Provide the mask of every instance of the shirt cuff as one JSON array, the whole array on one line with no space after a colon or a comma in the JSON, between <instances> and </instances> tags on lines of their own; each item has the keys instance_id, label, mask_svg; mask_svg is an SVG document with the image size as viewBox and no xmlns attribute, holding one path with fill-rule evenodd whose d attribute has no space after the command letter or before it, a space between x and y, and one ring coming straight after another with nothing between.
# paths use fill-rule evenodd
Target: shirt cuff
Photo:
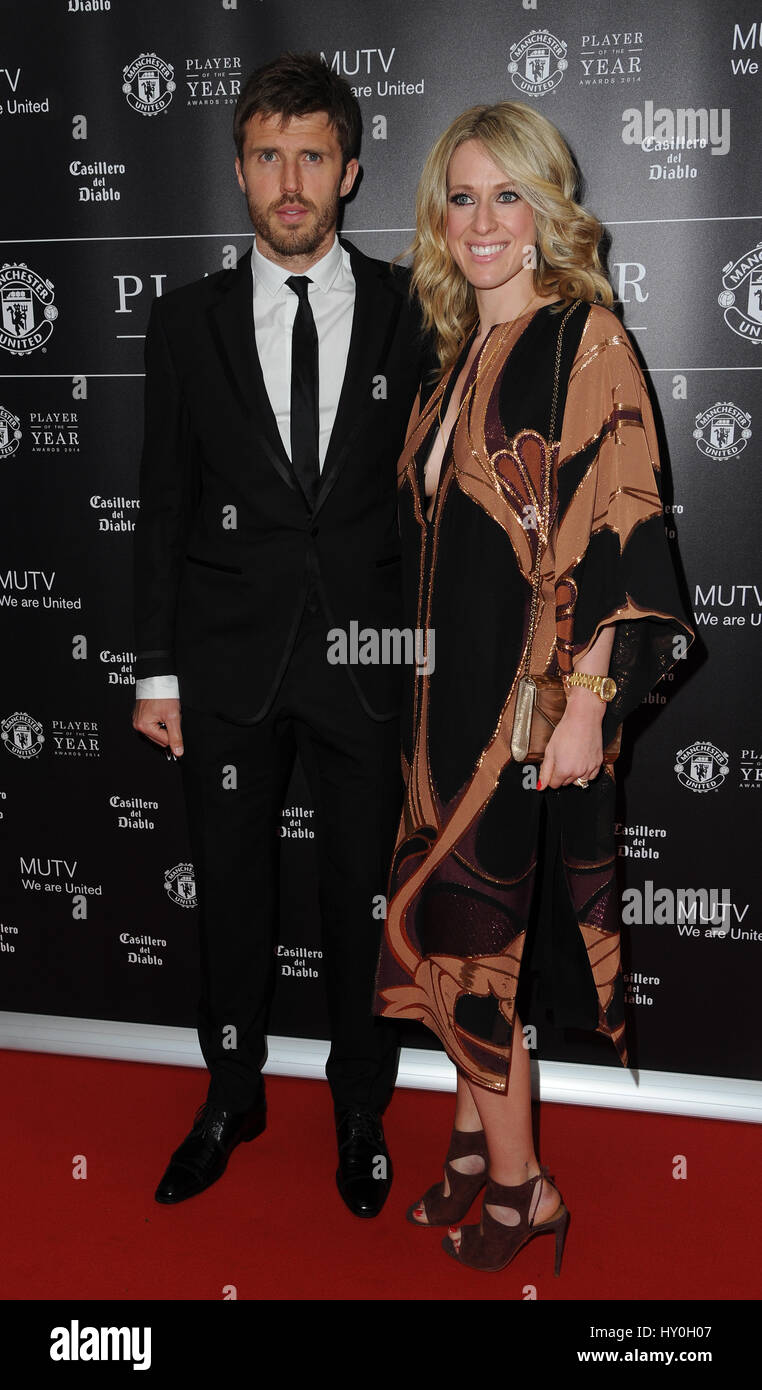
<instances>
[{"instance_id":1,"label":"shirt cuff","mask_svg":"<svg viewBox=\"0 0 762 1390\"><path fill-rule=\"evenodd\" d=\"M160 699L179 698L179 687L178 678L173 675L164 675L144 678L136 680L135 700L148 699Z\"/></svg>"}]
</instances>

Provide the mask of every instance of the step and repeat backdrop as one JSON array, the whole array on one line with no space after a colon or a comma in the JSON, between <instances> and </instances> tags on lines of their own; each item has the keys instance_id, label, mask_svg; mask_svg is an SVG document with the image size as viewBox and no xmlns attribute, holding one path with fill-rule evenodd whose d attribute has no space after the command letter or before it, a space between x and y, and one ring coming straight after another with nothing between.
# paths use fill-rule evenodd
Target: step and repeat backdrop
<instances>
[{"instance_id":1,"label":"step and repeat backdrop","mask_svg":"<svg viewBox=\"0 0 762 1390\"><path fill-rule=\"evenodd\" d=\"M762 947L758 840L762 782L759 700L762 599L759 444L762 433L762 174L759 161L762 13L756 3L685 0L657 8L647 0L416 0L27 0L4 15L0 70L0 478L0 610L4 661L0 713L0 810L4 844L0 888L0 1009L38 1014L194 1027L197 990L195 887L177 764L133 732L131 571L142 419L144 335L152 297L234 263L250 244L250 226L233 171L232 111L245 74L284 49L317 51L355 87L364 114L363 183L346 211L343 232L369 254L391 259L410 242L417 180L426 151L451 118L470 105L510 98L532 103L562 129L582 169L585 200L607 227L607 265L622 317L642 357L662 433L666 518L699 640L631 720L621 761L618 827L629 1041L634 1066L670 1072L761 1080L758 994ZM326 1037L312 806L298 769L281 820L283 899L271 1033L304 1039ZM539 1030L540 1057L619 1066L606 1039L554 1030L549 1017ZM405 1040L432 1049L434 1037L421 1027Z\"/></svg>"}]
</instances>

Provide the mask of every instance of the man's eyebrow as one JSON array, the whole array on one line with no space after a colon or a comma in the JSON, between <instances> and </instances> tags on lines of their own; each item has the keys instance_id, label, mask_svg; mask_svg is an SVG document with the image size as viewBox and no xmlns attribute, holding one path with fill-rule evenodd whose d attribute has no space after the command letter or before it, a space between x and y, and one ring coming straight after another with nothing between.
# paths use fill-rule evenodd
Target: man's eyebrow
<instances>
[{"instance_id":1,"label":"man's eyebrow","mask_svg":"<svg viewBox=\"0 0 762 1390\"><path fill-rule=\"evenodd\" d=\"M283 147L275 143L258 143L255 145L250 144L245 147L247 151L254 153L275 151L280 153ZM298 154L311 153L319 153L324 154L330 152L330 146L324 146L318 143L314 143L301 147L296 151Z\"/></svg>"}]
</instances>

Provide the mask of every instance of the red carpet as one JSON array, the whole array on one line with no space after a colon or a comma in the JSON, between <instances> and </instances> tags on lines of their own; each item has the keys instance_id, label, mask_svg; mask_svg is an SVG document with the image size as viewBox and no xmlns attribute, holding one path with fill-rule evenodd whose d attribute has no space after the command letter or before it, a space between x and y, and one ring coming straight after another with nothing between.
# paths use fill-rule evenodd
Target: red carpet
<instances>
[{"instance_id":1,"label":"red carpet","mask_svg":"<svg viewBox=\"0 0 762 1390\"><path fill-rule=\"evenodd\" d=\"M171 1152L185 1135L206 1092L205 1071L9 1051L4 1053L5 1128L1 1148L4 1195L4 1256L0 1268L2 1299L222 1300L232 1284L240 1300L522 1299L531 1284L541 1300L696 1299L744 1300L760 1297L758 1168L760 1137L756 1125L547 1104L541 1108L540 1158L555 1176L571 1214L561 1277L552 1277L553 1239L537 1237L500 1275L479 1274L458 1267L440 1248L441 1232L416 1230L403 1219L406 1206L438 1176L451 1122L452 1096L398 1089L384 1120L396 1172L392 1193L379 1219L363 1222L347 1212L335 1188L335 1139L327 1084L268 1077L269 1122L264 1136L235 1150L224 1177L207 1192L175 1208L159 1207L152 1195ZM686 1156L687 1179L672 1179L674 1155ZM71 1177L79 1156L85 1156L87 1178Z\"/></svg>"}]
</instances>

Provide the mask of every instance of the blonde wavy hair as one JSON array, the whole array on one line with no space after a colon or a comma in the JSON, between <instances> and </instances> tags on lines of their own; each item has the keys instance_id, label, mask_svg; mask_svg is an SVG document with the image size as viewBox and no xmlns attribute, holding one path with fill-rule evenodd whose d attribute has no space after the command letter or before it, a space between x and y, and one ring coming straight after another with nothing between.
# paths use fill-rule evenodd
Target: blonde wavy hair
<instances>
[{"instance_id":1,"label":"blonde wavy hair","mask_svg":"<svg viewBox=\"0 0 762 1390\"><path fill-rule=\"evenodd\" d=\"M451 366L478 318L475 292L453 258L447 243L447 172L453 152L467 140L478 140L496 165L501 168L533 211L536 230L536 264L532 272L535 293L560 296L559 311L576 299L612 306L614 294L603 272L598 250L602 232L601 222L574 200L578 176L570 151L559 131L549 120L524 103L507 101L491 105L474 106L458 116L436 142L425 162L416 197L416 237L405 255L413 254L411 292L420 298L425 329L435 332L441 372Z\"/></svg>"}]
</instances>

